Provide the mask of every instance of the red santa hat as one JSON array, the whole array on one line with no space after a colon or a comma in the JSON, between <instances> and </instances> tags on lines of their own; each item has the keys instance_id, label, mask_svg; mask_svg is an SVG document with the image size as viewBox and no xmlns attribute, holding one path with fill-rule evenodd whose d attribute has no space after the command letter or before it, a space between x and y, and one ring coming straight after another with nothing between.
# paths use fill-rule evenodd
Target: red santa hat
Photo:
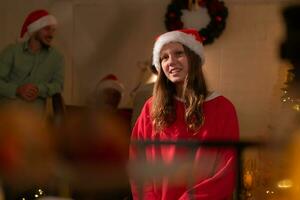
<instances>
[{"instance_id":1,"label":"red santa hat","mask_svg":"<svg viewBox=\"0 0 300 200\"><path fill-rule=\"evenodd\" d=\"M152 63L156 68L158 71L161 66L160 65L160 52L163 46L171 42L178 42L184 45L189 48L197 54L201 59L202 63L204 63L204 49L202 43L202 39L197 30L193 29L180 29L182 30L178 30L167 32L159 36L156 40L153 50L153 58Z\"/></svg>"},{"instance_id":2,"label":"red santa hat","mask_svg":"<svg viewBox=\"0 0 300 200\"><path fill-rule=\"evenodd\" d=\"M120 92L122 94L124 90L124 86L123 85L114 74L108 74L108 75L101 79L99 83L98 83L96 87L96 91L99 92L99 91L107 88L111 88L116 90Z\"/></svg>"},{"instance_id":3,"label":"red santa hat","mask_svg":"<svg viewBox=\"0 0 300 200\"><path fill-rule=\"evenodd\" d=\"M56 25L57 23L57 22L56 18L52 15L49 14L48 11L44 10L40 9L42 10L36 10L31 12L26 18L23 24L20 34L20 38L23 39L26 37L27 37L34 32L40 30L40 29L50 25Z\"/></svg>"}]
</instances>

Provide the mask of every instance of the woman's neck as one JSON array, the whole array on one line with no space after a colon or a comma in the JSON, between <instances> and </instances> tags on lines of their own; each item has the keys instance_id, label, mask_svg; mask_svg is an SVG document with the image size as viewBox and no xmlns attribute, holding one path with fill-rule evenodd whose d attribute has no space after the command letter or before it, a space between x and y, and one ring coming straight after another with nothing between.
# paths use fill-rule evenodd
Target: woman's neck
<instances>
[{"instance_id":1,"label":"woman's neck","mask_svg":"<svg viewBox=\"0 0 300 200\"><path fill-rule=\"evenodd\" d=\"M183 84L177 84L176 87L176 96L181 99L183 99L184 95L183 92Z\"/></svg>"}]
</instances>

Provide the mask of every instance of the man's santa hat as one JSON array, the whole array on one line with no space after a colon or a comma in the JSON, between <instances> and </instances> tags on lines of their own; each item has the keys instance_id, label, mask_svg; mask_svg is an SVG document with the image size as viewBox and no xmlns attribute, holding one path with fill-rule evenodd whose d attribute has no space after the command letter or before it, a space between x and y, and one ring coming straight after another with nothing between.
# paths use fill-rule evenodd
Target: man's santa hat
<instances>
[{"instance_id":1,"label":"man's santa hat","mask_svg":"<svg viewBox=\"0 0 300 200\"><path fill-rule=\"evenodd\" d=\"M204 63L204 49L202 43L202 39L197 30L193 29L180 29L182 30L178 30L167 32L161 35L156 39L153 50L153 58L152 63L156 68L158 71L160 68L160 52L164 45L169 43L172 42L178 42L184 45L190 49L198 55L201 59L202 63Z\"/></svg>"},{"instance_id":2,"label":"man's santa hat","mask_svg":"<svg viewBox=\"0 0 300 200\"><path fill-rule=\"evenodd\" d=\"M42 10L36 10L31 12L26 18L23 24L20 34L20 40L28 38L31 34L47 26L52 25L57 25L57 21L55 17L52 15L47 12L49 11L44 10L40 9Z\"/></svg>"},{"instance_id":3,"label":"man's santa hat","mask_svg":"<svg viewBox=\"0 0 300 200\"><path fill-rule=\"evenodd\" d=\"M112 74L108 74L108 75L101 79L97 85L96 88L97 93L102 90L105 89L109 88L114 89L118 91L122 94L123 94L124 88L123 84L120 82L116 76Z\"/></svg>"}]
</instances>

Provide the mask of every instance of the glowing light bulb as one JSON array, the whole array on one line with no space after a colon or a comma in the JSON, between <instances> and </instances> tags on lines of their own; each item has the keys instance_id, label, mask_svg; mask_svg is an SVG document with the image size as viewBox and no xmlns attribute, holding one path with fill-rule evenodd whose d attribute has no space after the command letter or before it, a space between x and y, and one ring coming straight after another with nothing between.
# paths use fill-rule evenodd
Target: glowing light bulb
<instances>
[{"instance_id":1,"label":"glowing light bulb","mask_svg":"<svg viewBox=\"0 0 300 200\"><path fill-rule=\"evenodd\" d=\"M43 193L43 192L40 188L38 191L41 196Z\"/></svg>"}]
</instances>

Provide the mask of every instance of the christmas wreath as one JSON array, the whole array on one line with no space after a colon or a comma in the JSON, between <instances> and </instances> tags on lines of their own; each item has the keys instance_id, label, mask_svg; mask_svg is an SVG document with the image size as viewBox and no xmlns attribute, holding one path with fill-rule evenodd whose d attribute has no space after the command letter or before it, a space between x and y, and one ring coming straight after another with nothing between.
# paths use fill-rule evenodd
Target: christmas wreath
<instances>
[{"instance_id":1,"label":"christmas wreath","mask_svg":"<svg viewBox=\"0 0 300 200\"><path fill-rule=\"evenodd\" d=\"M167 12L165 15L165 25L167 30L170 31L185 28L183 23L181 19L182 15L182 10L187 9L185 10L190 10L190 4L194 5L197 4L197 6L203 7L207 8L208 14L210 18L210 21L206 27L202 27L199 31L199 34L202 36L204 45L212 43L214 39L219 37L225 28L226 24L226 19L228 15L228 10L223 1L215 0L174 0L167 6ZM190 28L192 27L187 27Z\"/></svg>"}]
</instances>

